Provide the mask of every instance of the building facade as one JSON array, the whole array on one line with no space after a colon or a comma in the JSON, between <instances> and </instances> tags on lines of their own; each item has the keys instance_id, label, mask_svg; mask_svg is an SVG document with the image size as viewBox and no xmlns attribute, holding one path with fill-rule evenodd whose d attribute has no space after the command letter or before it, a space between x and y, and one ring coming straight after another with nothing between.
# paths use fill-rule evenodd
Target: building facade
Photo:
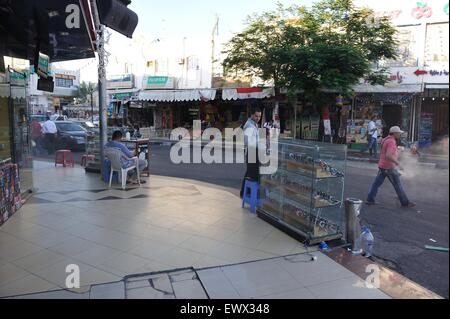
<instances>
[{"instance_id":1,"label":"building facade","mask_svg":"<svg viewBox=\"0 0 450 319\"><path fill-rule=\"evenodd\" d=\"M357 96L351 110L347 134L348 143L363 140L361 130L373 114L380 115L384 128L382 132L385 136L389 126L398 125L408 132L407 140L428 144L448 133L449 50L449 2L445 0L428 1L427 3L407 0L402 1L378 2L360 0L355 3L361 6L368 6L376 12L376 16L388 16L397 29L398 51L398 59L389 61L382 61L378 67L387 67L390 73L390 82L383 86L373 86L363 83L356 87Z\"/></svg>"}]
</instances>

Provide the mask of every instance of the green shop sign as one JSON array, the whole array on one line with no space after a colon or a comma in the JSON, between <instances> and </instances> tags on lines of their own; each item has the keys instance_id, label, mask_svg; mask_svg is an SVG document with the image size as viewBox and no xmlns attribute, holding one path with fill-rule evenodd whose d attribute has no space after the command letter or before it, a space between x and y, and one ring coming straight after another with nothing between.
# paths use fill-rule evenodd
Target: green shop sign
<instances>
[{"instance_id":1,"label":"green shop sign","mask_svg":"<svg viewBox=\"0 0 450 319\"><path fill-rule=\"evenodd\" d=\"M134 95L133 94L132 92L129 92L125 93L120 93L114 94L112 95L113 99L123 99L130 98Z\"/></svg>"},{"instance_id":2,"label":"green shop sign","mask_svg":"<svg viewBox=\"0 0 450 319\"><path fill-rule=\"evenodd\" d=\"M17 72L13 70L10 70L9 75L9 82L14 85L25 85L26 83L26 77L27 77L26 73Z\"/></svg>"},{"instance_id":3,"label":"green shop sign","mask_svg":"<svg viewBox=\"0 0 450 319\"><path fill-rule=\"evenodd\" d=\"M146 76L144 80L144 89L173 89L174 87L174 80L172 77L164 76Z\"/></svg>"},{"instance_id":4,"label":"green shop sign","mask_svg":"<svg viewBox=\"0 0 450 319\"><path fill-rule=\"evenodd\" d=\"M169 79L169 77L165 76L149 76L147 79L147 84L150 85L166 85Z\"/></svg>"}]
</instances>

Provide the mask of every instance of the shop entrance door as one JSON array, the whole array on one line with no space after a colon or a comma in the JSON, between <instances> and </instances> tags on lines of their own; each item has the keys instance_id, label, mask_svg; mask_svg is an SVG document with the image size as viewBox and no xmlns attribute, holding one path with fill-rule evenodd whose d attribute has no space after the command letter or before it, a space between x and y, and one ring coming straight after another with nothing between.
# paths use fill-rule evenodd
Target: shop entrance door
<instances>
[{"instance_id":1,"label":"shop entrance door","mask_svg":"<svg viewBox=\"0 0 450 319\"><path fill-rule=\"evenodd\" d=\"M401 127L402 121L402 107L401 105L391 104L384 104L383 107L383 137L387 137L389 135L389 131L392 126L397 126ZM407 128L401 128L404 130Z\"/></svg>"}]
</instances>

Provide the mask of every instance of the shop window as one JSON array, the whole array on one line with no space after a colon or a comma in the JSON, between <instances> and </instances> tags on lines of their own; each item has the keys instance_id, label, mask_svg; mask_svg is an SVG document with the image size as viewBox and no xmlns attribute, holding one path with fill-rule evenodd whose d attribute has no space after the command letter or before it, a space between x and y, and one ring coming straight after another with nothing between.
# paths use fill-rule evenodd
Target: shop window
<instances>
[{"instance_id":1,"label":"shop window","mask_svg":"<svg viewBox=\"0 0 450 319\"><path fill-rule=\"evenodd\" d=\"M69 88L73 86L73 81L72 79L56 78L55 80L55 84L58 88L59 87Z\"/></svg>"}]
</instances>

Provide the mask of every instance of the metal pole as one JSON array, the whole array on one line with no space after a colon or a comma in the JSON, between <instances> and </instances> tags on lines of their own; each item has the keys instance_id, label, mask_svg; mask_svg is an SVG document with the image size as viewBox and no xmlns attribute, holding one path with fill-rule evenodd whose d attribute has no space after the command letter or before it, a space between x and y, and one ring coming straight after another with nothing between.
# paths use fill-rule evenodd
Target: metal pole
<instances>
[{"instance_id":1,"label":"metal pole","mask_svg":"<svg viewBox=\"0 0 450 319\"><path fill-rule=\"evenodd\" d=\"M105 33L106 29L102 24L101 26L96 3L95 0L90 1L97 33L97 46L99 62L98 67L98 81L99 103L99 115L100 137L100 143L99 147L100 151L100 167L103 174L104 150L104 146L107 141L107 123L106 104L107 100L106 81L106 63L105 40Z\"/></svg>"},{"instance_id":2,"label":"metal pole","mask_svg":"<svg viewBox=\"0 0 450 319\"><path fill-rule=\"evenodd\" d=\"M98 39L99 39L98 43L99 65L98 69L99 77L98 81L99 101L99 113L100 135L100 146L101 168L103 171L104 153L104 146L107 141L107 117L106 110L107 112L106 104L107 100L106 79L106 72L105 45L105 27L101 24Z\"/></svg>"}]
</instances>

